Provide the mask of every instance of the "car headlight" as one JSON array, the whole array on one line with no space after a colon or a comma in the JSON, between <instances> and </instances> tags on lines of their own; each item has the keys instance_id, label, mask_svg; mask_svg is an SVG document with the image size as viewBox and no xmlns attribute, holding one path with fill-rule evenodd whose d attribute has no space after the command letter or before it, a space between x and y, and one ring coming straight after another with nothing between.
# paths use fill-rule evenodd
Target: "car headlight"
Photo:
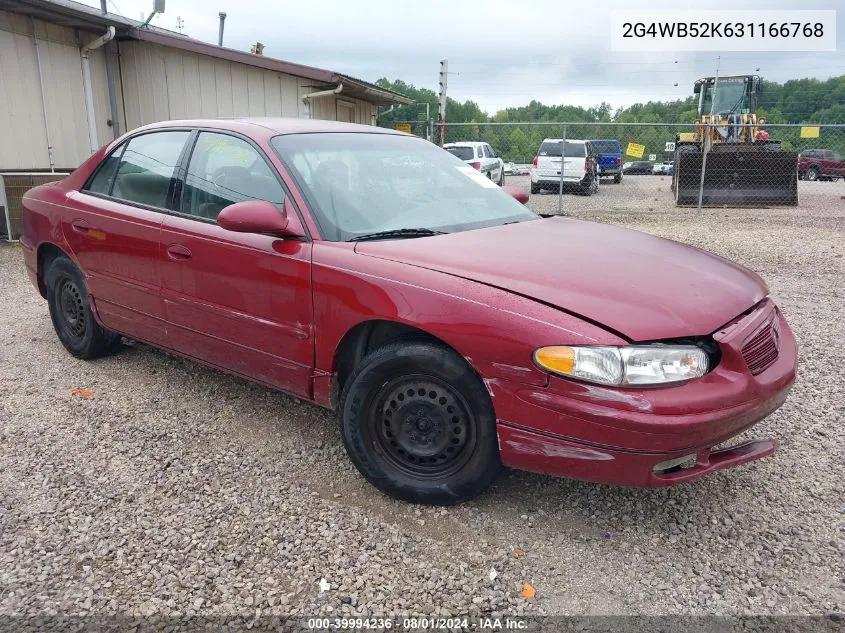
<instances>
[{"instance_id":1,"label":"car headlight","mask_svg":"<svg viewBox=\"0 0 845 633\"><path fill-rule=\"evenodd\" d=\"M633 385L656 385L689 380L705 375L708 368L708 358L706 352L696 346L682 345L642 345L621 347L601 346L553 346L540 348L534 352L534 360L541 367L560 375L597 383L622 386Z\"/></svg>"}]
</instances>

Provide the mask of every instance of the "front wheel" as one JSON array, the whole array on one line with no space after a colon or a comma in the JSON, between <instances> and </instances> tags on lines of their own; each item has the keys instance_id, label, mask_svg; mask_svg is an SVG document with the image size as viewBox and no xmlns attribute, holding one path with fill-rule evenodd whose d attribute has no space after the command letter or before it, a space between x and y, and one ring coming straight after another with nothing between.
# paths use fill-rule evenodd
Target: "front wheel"
<instances>
[{"instance_id":1,"label":"front wheel","mask_svg":"<svg viewBox=\"0 0 845 633\"><path fill-rule=\"evenodd\" d=\"M50 314L54 328L62 344L73 355L81 359L90 360L106 355L116 347L120 339L119 335L106 330L97 323L90 308L88 293L83 275L69 258L62 256L54 260L45 274L45 283Z\"/></svg>"},{"instance_id":2,"label":"front wheel","mask_svg":"<svg viewBox=\"0 0 845 633\"><path fill-rule=\"evenodd\" d=\"M819 180L820 173L817 167L812 167L807 170L806 175L806 180L811 181L815 181Z\"/></svg>"},{"instance_id":3,"label":"front wheel","mask_svg":"<svg viewBox=\"0 0 845 633\"><path fill-rule=\"evenodd\" d=\"M409 502L438 505L453 504L475 497L491 484L501 470L493 407L488 392L478 376L462 357L447 348L424 341L405 341L391 344L377 350L363 359L346 384L339 409L343 441L351 460L368 481L387 494Z\"/></svg>"}]
</instances>

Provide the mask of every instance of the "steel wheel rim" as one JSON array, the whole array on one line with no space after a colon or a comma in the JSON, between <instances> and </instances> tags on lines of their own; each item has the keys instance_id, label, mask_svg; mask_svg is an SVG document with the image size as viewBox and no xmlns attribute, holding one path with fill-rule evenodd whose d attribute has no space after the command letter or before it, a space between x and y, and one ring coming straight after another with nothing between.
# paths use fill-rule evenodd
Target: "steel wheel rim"
<instances>
[{"instance_id":1,"label":"steel wheel rim","mask_svg":"<svg viewBox=\"0 0 845 633\"><path fill-rule=\"evenodd\" d=\"M75 339L82 339L85 334L86 327L84 307L84 299L77 285L71 279L65 279L59 287L58 294L58 316L62 326L68 335Z\"/></svg>"},{"instance_id":2,"label":"steel wheel rim","mask_svg":"<svg viewBox=\"0 0 845 633\"><path fill-rule=\"evenodd\" d=\"M471 457L476 441L474 416L464 399L446 383L432 376L414 375L394 379L385 384L374 399L369 418L372 425L373 439L380 453L392 467L411 477L429 479L446 477L460 470Z\"/></svg>"}]
</instances>

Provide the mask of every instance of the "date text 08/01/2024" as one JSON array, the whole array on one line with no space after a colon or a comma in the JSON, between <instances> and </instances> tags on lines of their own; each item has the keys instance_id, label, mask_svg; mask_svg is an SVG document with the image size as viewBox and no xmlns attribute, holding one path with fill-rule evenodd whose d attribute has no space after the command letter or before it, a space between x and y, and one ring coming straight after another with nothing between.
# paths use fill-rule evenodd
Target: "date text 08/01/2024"
<instances>
[{"instance_id":1,"label":"date text 08/01/2024","mask_svg":"<svg viewBox=\"0 0 845 633\"><path fill-rule=\"evenodd\" d=\"M502 618L483 618L471 619L466 617L444 618L406 617L401 620L397 619L377 617L379 618L308 618L307 627L313 630L383 630L414 631L441 630L451 631L456 630L525 630L528 626L528 621L522 619L506 617Z\"/></svg>"}]
</instances>

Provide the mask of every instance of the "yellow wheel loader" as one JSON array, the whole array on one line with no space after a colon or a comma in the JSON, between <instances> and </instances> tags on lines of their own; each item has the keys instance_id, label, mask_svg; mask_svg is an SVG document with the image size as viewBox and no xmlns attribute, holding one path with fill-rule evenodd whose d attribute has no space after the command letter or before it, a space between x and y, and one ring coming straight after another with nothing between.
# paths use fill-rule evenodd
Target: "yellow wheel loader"
<instances>
[{"instance_id":1,"label":"yellow wheel loader","mask_svg":"<svg viewBox=\"0 0 845 633\"><path fill-rule=\"evenodd\" d=\"M698 115L693 132L679 134L676 138L672 188L677 206L698 206L703 166L704 174L701 206L754 207L779 206L796 206L798 202L797 153L783 150L779 141L769 139L769 134L758 127L765 122L755 114L756 98L762 86L759 75L732 75L701 78L694 84L694 94L699 95Z\"/></svg>"}]
</instances>

